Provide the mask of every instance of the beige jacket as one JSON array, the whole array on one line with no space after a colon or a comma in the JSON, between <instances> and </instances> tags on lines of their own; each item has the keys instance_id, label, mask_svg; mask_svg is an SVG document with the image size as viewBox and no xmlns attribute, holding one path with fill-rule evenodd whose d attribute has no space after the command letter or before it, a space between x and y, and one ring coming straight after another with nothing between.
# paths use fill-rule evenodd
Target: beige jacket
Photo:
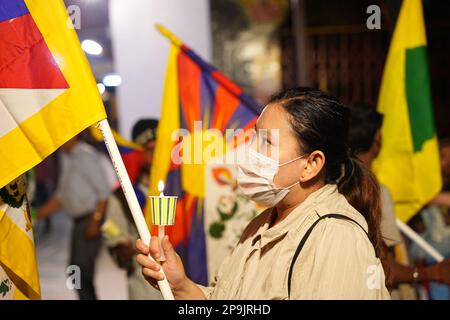
<instances>
[{"instance_id":1,"label":"beige jacket","mask_svg":"<svg viewBox=\"0 0 450 320\"><path fill-rule=\"evenodd\" d=\"M312 194L283 220L272 228L268 228L274 214L272 209L267 210L258 216L248 225L236 247L221 265L213 282L210 287L199 286L203 291L208 299L288 299L288 272L295 251L304 234L319 216L331 213L338 213L349 217L356 221L367 231L367 224L363 216L349 204L343 195L338 192L336 185L327 185ZM293 271L291 293L290 299L389 299L390 295L384 284L385 280L384 272L380 261L375 255L374 249L365 232L357 225L350 221L331 218L325 218L316 225L296 261Z\"/></svg>"}]
</instances>

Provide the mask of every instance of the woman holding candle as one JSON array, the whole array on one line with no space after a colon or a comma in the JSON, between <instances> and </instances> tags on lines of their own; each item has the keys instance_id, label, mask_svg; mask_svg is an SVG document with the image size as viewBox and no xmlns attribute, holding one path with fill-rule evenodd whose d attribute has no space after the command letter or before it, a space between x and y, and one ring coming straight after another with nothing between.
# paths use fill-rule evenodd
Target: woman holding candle
<instances>
[{"instance_id":1,"label":"woman holding candle","mask_svg":"<svg viewBox=\"0 0 450 320\"><path fill-rule=\"evenodd\" d=\"M373 175L350 155L346 142L348 130L348 109L334 98L320 91L306 88L293 88L275 95L269 102L257 122L255 138L247 152L248 161L238 164L238 183L242 192L253 200L270 208L258 216L248 225L239 242L220 268L211 287L202 287L192 282L186 275L180 258L175 252L167 236L161 241L166 260L160 265L145 257L149 252L156 260L161 256L157 238L153 236L149 248L138 240L136 246L141 253L137 258L144 275L152 285L163 278L159 271L162 266L176 299L389 299L382 263L384 259L383 243L380 233L380 210L379 187Z\"/></svg>"}]
</instances>

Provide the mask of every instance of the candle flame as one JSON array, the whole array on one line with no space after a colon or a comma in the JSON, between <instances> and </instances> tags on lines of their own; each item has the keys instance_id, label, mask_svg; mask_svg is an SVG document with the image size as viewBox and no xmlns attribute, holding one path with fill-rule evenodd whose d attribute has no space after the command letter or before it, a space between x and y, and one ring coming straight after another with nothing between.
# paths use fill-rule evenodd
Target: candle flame
<instances>
[{"instance_id":1,"label":"candle flame","mask_svg":"<svg viewBox=\"0 0 450 320\"><path fill-rule=\"evenodd\" d=\"M165 186L163 181L161 180L159 180L158 185L158 190L161 194L163 191Z\"/></svg>"}]
</instances>

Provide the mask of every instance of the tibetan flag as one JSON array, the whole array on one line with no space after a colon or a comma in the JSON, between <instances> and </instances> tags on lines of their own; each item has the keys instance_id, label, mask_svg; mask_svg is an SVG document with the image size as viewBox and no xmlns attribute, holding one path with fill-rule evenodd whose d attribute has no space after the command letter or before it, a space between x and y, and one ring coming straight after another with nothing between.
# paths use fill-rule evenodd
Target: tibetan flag
<instances>
[{"instance_id":1,"label":"tibetan flag","mask_svg":"<svg viewBox=\"0 0 450 320\"><path fill-rule=\"evenodd\" d=\"M159 196L157 188L159 180L165 181L164 194L168 196L178 196L174 227L166 227L169 237L184 261L188 275L198 283L206 285L208 281L205 226L204 221L205 174L206 162L203 151L212 145L204 141L212 141L216 138L224 141L224 145L231 141L238 145L239 135L227 136L226 129L252 129L261 110L259 105L230 80L204 61L194 52L164 28L160 27L160 31L171 39L172 44L170 49L163 94L162 108L150 178L150 195ZM182 140L182 162L178 161L176 154ZM224 155L220 151L211 153L211 157ZM179 134L180 139L173 138ZM189 145L193 146L188 153Z\"/></svg>"},{"instance_id":2,"label":"tibetan flag","mask_svg":"<svg viewBox=\"0 0 450 320\"><path fill-rule=\"evenodd\" d=\"M433 113L428 65L426 35L421 0L404 0L401 8L389 51L384 71L378 106L378 110L385 115L382 130L383 142L380 154L374 164L374 169L380 181L388 187L392 194L394 201L396 214L401 220L406 222L439 192L441 188L441 177L439 155Z\"/></svg>"},{"instance_id":3,"label":"tibetan flag","mask_svg":"<svg viewBox=\"0 0 450 320\"><path fill-rule=\"evenodd\" d=\"M33 234L29 208L26 196L26 188L23 174L7 185L0 189L0 300L5 299L40 299L40 288L37 261L34 248Z\"/></svg>"},{"instance_id":4,"label":"tibetan flag","mask_svg":"<svg viewBox=\"0 0 450 320\"><path fill-rule=\"evenodd\" d=\"M57 0L50 1L34 0L0 0L0 179L1 188L29 169L37 164L68 140L86 128L106 117L102 101L88 63L81 49L76 33L68 16L63 1Z\"/></svg>"}]
</instances>

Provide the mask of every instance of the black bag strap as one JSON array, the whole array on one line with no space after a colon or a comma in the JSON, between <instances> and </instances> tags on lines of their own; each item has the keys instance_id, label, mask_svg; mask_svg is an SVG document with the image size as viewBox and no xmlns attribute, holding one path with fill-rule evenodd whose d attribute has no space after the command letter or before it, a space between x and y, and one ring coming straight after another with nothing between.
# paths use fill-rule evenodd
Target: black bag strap
<instances>
[{"instance_id":1,"label":"black bag strap","mask_svg":"<svg viewBox=\"0 0 450 320\"><path fill-rule=\"evenodd\" d=\"M333 218L350 221L358 225L366 234L369 237L368 233L366 231L358 222L351 218L341 214L325 214L327 215L320 216L311 226L306 232L302 239L301 239L293 257L289 270L288 277L288 297L290 297L291 287L291 281L293 269L296 261L299 255L307 240L314 228L322 219L329 218Z\"/></svg>"}]
</instances>

